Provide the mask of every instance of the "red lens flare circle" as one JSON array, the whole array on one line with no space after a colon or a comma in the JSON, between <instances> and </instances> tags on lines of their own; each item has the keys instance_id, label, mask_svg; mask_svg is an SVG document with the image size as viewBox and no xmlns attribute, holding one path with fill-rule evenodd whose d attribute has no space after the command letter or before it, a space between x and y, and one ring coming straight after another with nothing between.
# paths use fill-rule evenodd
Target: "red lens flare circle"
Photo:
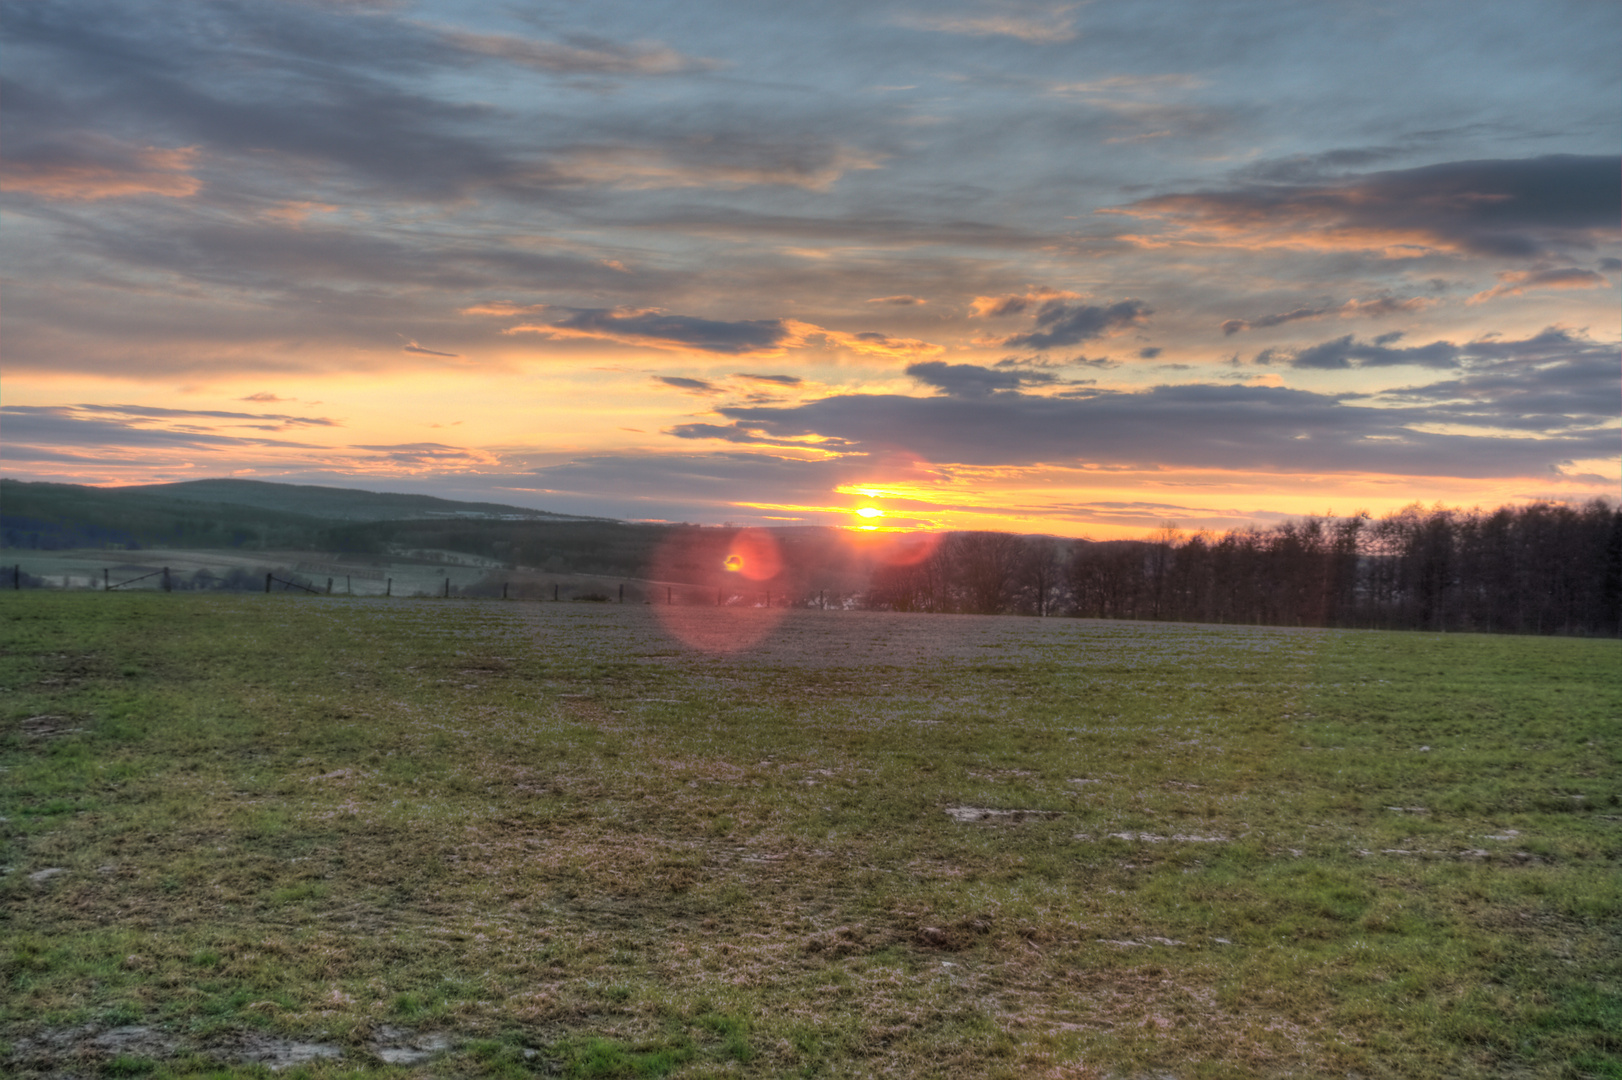
<instances>
[{"instance_id":1,"label":"red lens flare circle","mask_svg":"<svg viewBox=\"0 0 1622 1080\"><path fill-rule=\"evenodd\" d=\"M756 528L730 532L714 529L691 528L674 533L660 547L648 572L653 609L664 631L690 649L713 654L733 654L753 648L771 634L786 615L787 588L782 551L771 533Z\"/></svg>"},{"instance_id":2,"label":"red lens flare circle","mask_svg":"<svg viewBox=\"0 0 1622 1080\"><path fill-rule=\"evenodd\" d=\"M893 534L884 538L876 552L877 561L884 566L912 566L922 563L933 555L941 542L943 534L937 533L916 532L916 533Z\"/></svg>"}]
</instances>

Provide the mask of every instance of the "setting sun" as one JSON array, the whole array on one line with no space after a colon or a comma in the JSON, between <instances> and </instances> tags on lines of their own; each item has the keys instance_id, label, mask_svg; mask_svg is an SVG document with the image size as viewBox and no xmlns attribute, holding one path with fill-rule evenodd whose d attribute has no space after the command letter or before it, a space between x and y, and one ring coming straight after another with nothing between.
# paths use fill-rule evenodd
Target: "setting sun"
<instances>
[{"instance_id":1,"label":"setting sun","mask_svg":"<svg viewBox=\"0 0 1622 1080\"><path fill-rule=\"evenodd\" d=\"M884 512L878 508L872 507L861 507L854 512L863 518L876 518L884 516Z\"/></svg>"}]
</instances>

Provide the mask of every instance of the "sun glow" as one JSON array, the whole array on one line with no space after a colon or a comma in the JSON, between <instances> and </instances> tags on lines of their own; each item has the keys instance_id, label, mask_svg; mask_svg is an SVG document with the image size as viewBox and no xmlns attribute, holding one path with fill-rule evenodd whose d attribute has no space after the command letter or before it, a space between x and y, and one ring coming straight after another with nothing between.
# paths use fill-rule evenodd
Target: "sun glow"
<instances>
[{"instance_id":1,"label":"sun glow","mask_svg":"<svg viewBox=\"0 0 1622 1080\"><path fill-rule=\"evenodd\" d=\"M884 516L884 512L880 509L875 507L861 507L854 512L863 518L876 518Z\"/></svg>"}]
</instances>

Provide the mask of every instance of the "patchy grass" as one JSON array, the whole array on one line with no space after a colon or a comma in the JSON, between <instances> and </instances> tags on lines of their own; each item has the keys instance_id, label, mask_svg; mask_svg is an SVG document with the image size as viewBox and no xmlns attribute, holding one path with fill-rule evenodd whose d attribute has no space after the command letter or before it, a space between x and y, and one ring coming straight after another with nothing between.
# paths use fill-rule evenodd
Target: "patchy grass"
<instances>
[{"instance_id":1,"label":"patchy grass","mask_svg":"<svg viewBox=\"0 0 1622 1080\"><path fill-rule=\"evenodd\" d=\"M758 648L728 657L687 652L643 606L24 593L0 597L0 828L3 832L0 1064L11 1074L286 1076L1140 1076L1622 1076L1622 651L1617 642L797 611ZM719 608L711 637L758 616Z\"/></svg>"}]
</instances>

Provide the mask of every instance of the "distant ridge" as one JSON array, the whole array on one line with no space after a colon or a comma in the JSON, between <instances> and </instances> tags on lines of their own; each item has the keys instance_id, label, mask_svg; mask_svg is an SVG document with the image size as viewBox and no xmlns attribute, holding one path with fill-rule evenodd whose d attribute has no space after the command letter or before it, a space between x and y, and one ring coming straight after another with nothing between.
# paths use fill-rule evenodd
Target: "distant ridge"
<instances>
[{"instance_id":1,"label":"distant ridge","mask_svg":"<svg viewBox=\"0 0 1622 1080\"><path fill-rule=\"evenodd\" d=\"M103 490L159 496L184 501L244 506L330 520L359 522L457 518L476 520L607 521L612 519L567 515L497 503L465 502L423 495L372 492L364 490L237 479L220 478L151 485L130 486Z\"/></svg>"}]
</instances>

